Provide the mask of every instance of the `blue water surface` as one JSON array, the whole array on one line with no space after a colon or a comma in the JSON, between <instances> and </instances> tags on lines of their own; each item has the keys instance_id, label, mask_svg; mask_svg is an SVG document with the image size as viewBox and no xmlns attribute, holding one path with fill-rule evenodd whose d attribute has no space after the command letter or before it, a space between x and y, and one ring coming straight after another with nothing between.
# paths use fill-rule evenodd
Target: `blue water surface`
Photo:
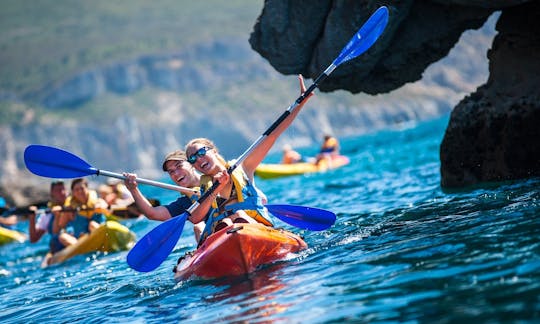
<instances>
[{"instance_id":1,"label":"blue water surface","mask_svg":"<svg viewBox=\"0 0 540 324\"><path fill-rule=\"evenodd\" d=\"M46 238L36 244L11 244L0 247L0 323L88 322L125 323L198 322L244 322L320 323L349 321L362 322L429 322L446 323L462 321L499 322L538 322L540 316L540 178L503 183L455 192L443 192L440 187L439 147L448 118L448 117L358 137L341 139L342 153L352 158L350 165L329 172L271 180L258 179L257 183L268 195L270 202L311 206L331 210L337 214L336 224L325 232L300 231L285 224L280 225L303 235L310 248L284 261L265 267L248 278L228 278L207 281L197 280L175 283L172 270L177 258L195 247L191 226L187 224L175 250L157 270L149 273L137 273L129 268L125 260L127 252L79 256L57 266L40 270L41 259L47 250ZM156 226L156 222L143 219L123 222L140 237ZM175 198L176 193L144 186L145 194L167 202ZM317 148L307 148L301 151L306 155L314 154ZM27 223L20 223L20 228L26 231Z\"/></svg>"}]
</instances>

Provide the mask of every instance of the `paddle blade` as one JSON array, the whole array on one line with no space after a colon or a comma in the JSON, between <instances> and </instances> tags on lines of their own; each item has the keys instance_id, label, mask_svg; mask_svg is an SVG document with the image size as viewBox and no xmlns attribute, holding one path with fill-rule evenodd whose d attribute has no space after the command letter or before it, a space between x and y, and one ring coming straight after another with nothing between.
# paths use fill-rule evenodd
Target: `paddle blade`
<instances>
[{"instance_id":1,"label":"paddle blade","mask_svg":"<svg viewBox=\"0 0 540 324\"><path fill-rule=\"evenodd\" d=\"M133 269L140 272L150 272L157 268L170 254L179 240L185 224L188 214L186 213L179 216L174 217L162 223L153 229L138 241L130 251L127 256L127 264Z\"/></svg>"},{"instance_id":2,"label":"paddle blade","mask_svg":"<svg viewBox=\"0 0 540 324\"><path fill-rule=\"evenodd\" d=\"M292 205L266 205L269 212L279 219L293 226L304 229L316 231L322 231L332 226L335 222L336 218L335 214L327 210L309 207Z\"/></svg>"},{"instance_id":3,"label":"paddle blade","mask_svg":"<svg viewBox=\"0 0 540 324\"><path fill-rule=\"evenodd\" d=\"M29 145L24 152L24 158L25 164L29 171L40 176L54 178L75 178L97 174L98 170L89 165L89 164L77 156L69 152L53 147L38 145Z\"/></svg>"},{"instance_id":4,"label":"paddle blade","mask_svg":"<svg viewBox=\"0 0 540 324\"><path fill-rule=\"evenodd\" d=\"M343 49L337 58L334 60L333 65L337 66L360 55L369 49L375 42L383 32L388 22L388 11L387 7L383 6L376 10L371 16L351 39L347 45Z\"/></svg>"}]
</instances>

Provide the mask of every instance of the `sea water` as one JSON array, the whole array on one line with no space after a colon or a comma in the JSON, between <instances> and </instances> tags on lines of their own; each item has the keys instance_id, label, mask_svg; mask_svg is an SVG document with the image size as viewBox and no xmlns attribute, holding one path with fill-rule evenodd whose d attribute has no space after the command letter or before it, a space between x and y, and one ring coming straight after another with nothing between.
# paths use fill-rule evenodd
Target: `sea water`
<instances>
[{"instance_id":1,"label":"sea water","mask_svg":"<svg viewBox=\"0 0 540 324\"><path fill-rule=\"evenodd\" d=\"M448 121L447 117L341 140L342 153L350 157L351 164L329 172L269 180L258 179L257 184L265 191L271 203L295 204L331 210L337 214L337 221L331 229L321 232L301 231L282 223L278 225L302 234L309 245L308 249L281 262L267 266L246 278L228 278L216 280L192 280L175 284L172 271L178 257L195 247L192 229L188 224L174 251L158 269L149 273L138 273L130 269L125 260L127 252L106 254L100 253L76 257L60 265L40 270L41 257L47 252L47 238L36 244L11 244L0 247L0 323L83 322L134 323L189 322L267 322L300 323L354 322L539 322L540 316L540 178L516 181L445 193L440 186L439 146ZM123 222L140 237L156 226L158 222L142 219ZM166 203L174 199L177 193L145 186L143 190L149 196ZM317 147L300 150L305 155L314 155ZM26 231L27 223L19 223L20 228ZM279 156L270 156L268 161L277 160Z\"/></svg>"}]
</instances>

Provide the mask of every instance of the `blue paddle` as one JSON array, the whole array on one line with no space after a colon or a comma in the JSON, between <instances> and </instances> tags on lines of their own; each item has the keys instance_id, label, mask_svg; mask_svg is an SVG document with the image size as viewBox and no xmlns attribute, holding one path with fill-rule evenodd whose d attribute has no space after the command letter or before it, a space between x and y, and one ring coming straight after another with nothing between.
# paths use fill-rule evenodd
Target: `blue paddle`
<instances>
[{"instance_id":1,"label":"blue paddle","mask_svg":"<svg viewBox=\"0 0 540 324\"><path fill-rule=\"evenodd\" d=\"M329 211L317 208L293 205L275 204L270 205L265 205L265 206L271 214L275 216L279 219L288 224L299 228L314 231L319 231L326 230L334 224L336 219L336 215Z\"/></svg>"},{"instance_id":2,"label":"blue paddle","mask_svg":"<svg viewBox=\"0 0 540 324\"><path fill-rule=\"evenodd\" d=\"M79 157L71 153L58 148L41 145L29 145L24 152L24 159L26 167L33 173L40 176L52 178L75 178L93 175L101 175L124 180L126 178L122 174L96 169ZM141 178L137 178L137 182L167 189L179 191L185 193L193 193L198 191L190 188L177 186L146 179Z\"/></svg>"},{"instance_id":3,"label":"blue paddle","mask_svg":"<svg viewBox=\"0 0 540 324\"><path fill-rule=\"evenodd\" d=\"M120 179L126 179L122 174L96 169L79 157L71 153L58 148L40 145L30 145L25 149L24 156L24 160L27 167L34 174L46 177L55 178L74 178L92 175L100 175L112 177ZM290 205L266 205L267 210L279 219L294 226L304 229L311 230L322 230L332 226L336 218L335 214L329 211L321 209L309 207ZM141 178L137 178L137 182L185 193L198 193L198 190L155 181ZM322 228L325 224L326 228Z\"/></svg>"},{"instance_id":4,"label":"blue paddle","mask_svg":"<svg viewBox=\"0 0 540 324\"><path fill-rule=\"evenodd\" d=\"M180 237L184 227L187 217L187 213L183 213L182 215L175 217L163 222L147 233L144 237L137 241L136 245L131 249L127 256L127 264L133 269L140 272L150 272L159 266L169 255L174 248Z\"/></svg>"},{"instance_id":5,"label":"blue paddle","mask_svg":"<svg viewBox=\"0 0 540 324\"><path fill-rule=\"evenodd\" d=\"M383 6L378 9L364 24L343 49L339 55L321 75L317 77L312 85L258 138L236 161L233 165L229 167L228 172L232 173L251 152L286 119L294 109L308 97L321 82L341 64L356 57L369 49L384 31L388 21L388 9ZM128 254L128 262L129 266L138 271L151 271L158 267L168 256L172 251L181 234L175 227L183 227L185 220L195 209L215 191L218 183L214 183L197 202L193 203L183 215L177 216L178 220L172 219L158 225L161 229L156 228L148 233L143 239L139 240ZM156 244L164 233L170 232L176 234L167 236L171 240L175 242L168 242L161 247ZM300 218L301 213L296 214L292 213L287 216L288 221L297 220L299 223L305 219ZM292 216L294 214L298 219ZM143 251L152 251L147 253ZM277 212L278 208L273 211Z\"/></svg>"}]
</instances>

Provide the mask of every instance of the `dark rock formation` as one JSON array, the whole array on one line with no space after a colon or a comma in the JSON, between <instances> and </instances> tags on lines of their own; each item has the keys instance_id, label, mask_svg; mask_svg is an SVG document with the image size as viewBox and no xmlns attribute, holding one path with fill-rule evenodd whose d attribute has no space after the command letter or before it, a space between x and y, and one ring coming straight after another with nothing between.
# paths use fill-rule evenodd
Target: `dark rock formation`
<instances>
[{"instance_id":1,"label":"dark rock formation","mask_svg":"<svg viewBox=\"0 0 540 324\"><path fill-rule=\"evenodd\" d=\"M409 1L389 1L390 18L388 26L382 36L368 52L340 67L320 87L320 91L332 91L338 89L344 89L354 93L363 92L371 94L386 92L399 88L405 83L419 80L428 65L445 57L465 30L480 27L494 10L490 9L444 5L431 2L407 0ZM333 60L358 29L379 6L377 1L317 1L315 6L311 2L291 1L285 2L267 1L250 38L250 44L280 72L286 74L294 74L301 73L312 78L317 77ZM318 14L311 12L318 9Z\"/></svg>"},{"instance_id":2,"label":"dark rock formation","mask_svg":"<svg viewBox=\"0 0 540 324\"><path fill-rule=\"evenodd\" d=\"M456 187L483 181L498 181L535 176L540 176L540 53L540 4L531 4L508 9L503 12L496 27L499 33L494 40L492 49L487 53L490 60L490 76L488 82L474 93L459 103L454 110L441 146L441 163L442 185L446 187Z\"/></svg>"},{"instance_id":3,"label":"dark rock formation","mask_svg":"<svg viewBox=\"0 0 540 324\"><path fill-rule=\"evenodd\" d=\"M446 187L463 186L477 182L520 178L540 174L538 131L534 128L540 121L538 93L539 85L537 75L539 68L538 27L540 8L538 1L488 1L441 0L421 1L385 1L390 13L389 25L377 43L366 53L336 70L320 88L322 92L341 89L372 94L384 93L398 88L408 82L419 80L427 66L445 57L465 30L479 28L495 10L502 10L502 17L498 25L499 34L489 55L491 75L487 84L462 102L452 115L449 127L441 148L441 163L442 185ZM286 74L301 73L312 78L318 76L335 57L353 34L377 7L381 5L380 1L267 1L250 38L250 44L280 72Z\"/></svg>"}]
</instances>

